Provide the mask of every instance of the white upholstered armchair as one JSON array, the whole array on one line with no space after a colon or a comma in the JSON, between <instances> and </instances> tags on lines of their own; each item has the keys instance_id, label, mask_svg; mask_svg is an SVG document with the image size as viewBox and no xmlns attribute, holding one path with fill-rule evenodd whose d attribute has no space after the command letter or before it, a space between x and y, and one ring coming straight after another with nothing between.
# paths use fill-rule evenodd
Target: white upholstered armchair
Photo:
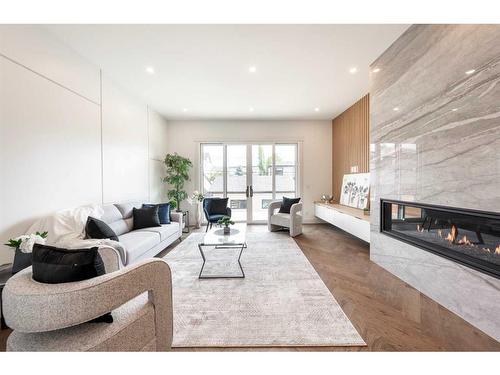
<instances>
[{"instance_id":1,"label":"white upholstered armchair","mask_svg":"<svg viewBox=\"0 0 500 375\"><path fill-rule=\"evenodd\" d=\"M7 341L7 351L165 351L170 349L173 332L171 274L168 264L163 260L155 258L146 260L110 273L84 281L59 284L45 284L36 282L32 279L30 267L13 276L7 283L3 292L3 309L6 322L13 331ZM113 323L85 323L112 310Z\"/></svg>"},{"instance_id":2,"label":"white upholstered armchair","mask_svg":"<svg viewBox=\"0 0 500 375\"><path fill-rule=\"evenodd\" d=\"M290 237L294 237L302 233L302 217L301 213L302 209L302 203L297 203L292 205L290 210L290 214L275 212L281 207L281 201L276 201L270 203L268 207L268 227L269 231L275 231L279 230L283 228L289 228Z\"/></svg>"}]
</instances>

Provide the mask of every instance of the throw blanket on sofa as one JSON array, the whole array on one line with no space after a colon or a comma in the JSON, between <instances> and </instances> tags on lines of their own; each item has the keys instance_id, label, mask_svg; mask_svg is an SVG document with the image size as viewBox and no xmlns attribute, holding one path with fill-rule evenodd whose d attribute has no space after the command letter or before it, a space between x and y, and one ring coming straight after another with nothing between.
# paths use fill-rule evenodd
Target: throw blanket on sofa
<instances>
[{"instance_id":1,"label":"throw blanket on sofa","mask_svg":"<svg viewBox=\"0 0 500 375\"><path fill-rule=\"evenodd\" d=\"M47 243L53 246L62 247L70 249L96 247L110 247L118 251L122 260L122 264L126 264L126 252L121 243L108 239L85 239L85 225L89 216L99 219L103 216L104 211L101 205L93 204L62 210L48 216L39 219L28 229L27 233L34 233L37 231L41 232L48 231Z\"/></svg>"}]
</instances>

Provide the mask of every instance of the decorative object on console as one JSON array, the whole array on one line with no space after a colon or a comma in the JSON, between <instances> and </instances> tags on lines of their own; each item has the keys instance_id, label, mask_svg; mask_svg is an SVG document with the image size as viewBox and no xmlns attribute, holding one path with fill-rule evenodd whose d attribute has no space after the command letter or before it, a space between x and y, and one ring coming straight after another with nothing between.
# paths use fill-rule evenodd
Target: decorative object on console
<instances>
[{"instance_id":1,"label":"decorative object on console","mask_svg":"<svg viewBox=\"0 0 500 375\"><path fill-rule=\"evenodd\" d=\"M133 226L134 230L153 227L161 227L160 220L158 214L159 207L156 204L152 207L140 208L140 209L133 207Z\"/></svg>"},{"instance_id":2,"label":"decorative object on console","mask_svg":"<svg viewBox=\"0 0 500 375\"><path fill-rule=\"evenodd\" d=\"M224 234L228 234L230 233L230 229L229 225L234 225L235 223L235 222L231 220L231 218L227 216L223 216L222 218L218 220L218 224L222 226L224 226Z\"/></svg>"},{"instance_id":3,"label":"decorative object on console","mask_svg":"<svg viewBox=\"0 0 500 375\"><path fill-rule=\"evenodd\" d=\"M31 266L32 262L32 252L34 244L45 244L48 232L38 232L28 235L23 235L13 239L10 239L5 245L9 247L15 248L15 254L13 263L12 268L12 274L16 273L27 267Z\"/></svg>"},{"instance_id":4,"label":"decorative object on console","mask_svg":"<svg viewBox=\"0 0 500 375\"><path fill-rule=\"evenodd\" d=\"M329 203L333 201L333 196L331 195L322 195L321 200L324 203Z\"/></svg>"},{"instance_id":5,"label":"decorative object on console","mask_svg":"<svg viewBox=\"0 0 500 375\"><path fill-rule=\"evenodd\" d=\"M340 200L340 204L356 208L364 209L368 207L369 197L370 178L370 173L359 173L355 174L344 174L343 181L341 191Z\"/></svg>"},{"instance_id":6,"label":"decorative object on console","mask_svg":"<svg viewBox=\"0 0 500 375\"><path fill-rule=\"evenodd\" d=\"M171 206L176 208L177 212L181 212L180 205L181 202L188 197L187 193L183 190L185 182L189 180L189 173L192 163L189 159L181 156L176 153L172 154L167 154L163 163L166 165L166 170L167 176L162 180L172 187L167 194L170 199L176 203Z\"/></svg>"},{"instance_id":7,"label":"decorative object on console","mask_svg":"<svg viewBox=\"0 0 500 375\"><path fill-rule=\"evenodd\" d=\"M118 242L118 238L116 234L108 224L103 221L93 217L89 216L85 227L85 231L88 238L97 239L110 239Z\"/></svg>"},{"instance_id":8,"label":"decorative object on console","mask_svg":"<svg viewBox=\"0 0 500 375\"><path fill-rule=\"evenodd\" d=\"M195 206L195 228L198 229L201 227L202 215L202 204L204 197L204 195L198 191L194 191L190 198L189 199L190 204L194 204Z\"/></svg>"},{"instance_id":9,"label":"decorative object on console","mask_svg":"<svg viewBox=\"0 0 500 375\"><path fill-rule=\"evenodd\" d=\"M32 266L32 276L34 281L47 284L56 284L81 281L86 280L103 275L106 273L104 264L98 251L98 247L94 247L86 249L65 249L47 245L35 244L33 249ZM113 323L113 318L110 312L90 321L96 323L100 322Z\"/></svg>"},{"instance_id":10,"label":"decorative object on console","mask_svg":"<svg viewBox=\"0 0 500 375\"><path fill-rule=\"evenodd\" d=\"M171 206L170 208L170 203L162 203L160 204L144 204L143 203L142 208L149 208L157 206L158 208L158 215L160 223L161 224L170 224L170 212Z\"/></svg>"}]
</instances>

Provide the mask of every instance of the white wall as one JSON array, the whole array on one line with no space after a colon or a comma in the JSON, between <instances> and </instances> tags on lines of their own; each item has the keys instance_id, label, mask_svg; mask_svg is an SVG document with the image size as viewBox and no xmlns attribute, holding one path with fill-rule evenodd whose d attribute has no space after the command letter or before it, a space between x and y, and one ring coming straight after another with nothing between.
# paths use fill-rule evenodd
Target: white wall
<instances>
[{"instance_id":1,"label":"white wall","mask_svg":"<svg viewBox=\"0 0 500 375\"><path fill-rule=\"evenodd\" d=\"M198 167L199 143L206 141L246 142L261 141L288 141L301 143L301 194L304 206L304 222L315 222L313 201L320 199L322 194L330 194L331 190L332 170L332 144L331 121L250 121L244 120L198 121L169 121L167 132L168 152L171 153L175 152L192 160L195 165L191 173L191 179L186 186L188 193L200 189ZM180 205L185 209L189 207L188 202L184 202Z\"/></svg>"},{"instance_id":2,"label":"white wall","mask_svg":"<svg viewBox=\"0 0 500 375\"><path fill-rule=\"evenodd\" d=\"M156 203L167 201L167 188L165 183L163 183L163 179L165 176L165 168L163 163L168 147L167 141L168 137L167 133L168 125L166 120L157 113L150 109L148 113L149 139L149 188L150 194L149 198L151 202Z\"/></svg>"},{"instance_id":3,"label":"white wall","mask_svg":"<svg viewBox=\"0 0 500 375\"><path fill-rule=\"evenodd\" d=\"M158 139L166 136L166 121L143 103L126 93L110 80L95 66L55 39L43 29L33 26L0 26L0 244L5 243L10 238L22 234L33 220L56 210L88 203L96 203L137 199L155 201L164 200L164 188L160 178L163 173L161 160L166 152L166 139ZM0 245L0 264L11 260L13 253L9 248Z\"/></svg>"},{"instance_id":4,"label":"white wall","mask_svg":"<svg viewBox=\"0 0 500 375\"><path fill-rule=\"evenodd\" d=\"M102 131L103 153L103 202L108 203L138 199L145 200L149 198L148 157L148 140L147 107L122 91L103 74L102 85Z\"/></svg>"}]
</instances>

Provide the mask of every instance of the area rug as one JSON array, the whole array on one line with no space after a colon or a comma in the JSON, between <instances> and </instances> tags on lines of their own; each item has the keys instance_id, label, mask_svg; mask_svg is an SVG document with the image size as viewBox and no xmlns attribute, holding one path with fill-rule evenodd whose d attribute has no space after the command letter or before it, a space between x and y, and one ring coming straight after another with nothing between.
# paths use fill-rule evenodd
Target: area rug
<instances>
[{"instance_id":1,"label":"area rug","mask_svg":"<svg viewBox=\"0 0 500 375\"><path fill-rule=\"evenodd\" d=\"M203 238L203 233L193 233L164 257L171 267L173 282L173 298L174 322L173 347L245 347L300 346L362 346L366 345L337 302L293 239L284 233L257 232L247 234L248 248L244 250L241 261L246 277L242 279L198 279L202 260L197 244ZM240 272L237 263L237 251L230 249L213 249L206 252L207 261L203 275L231 274L236 275Z\"/></svg>"}]
</instances>

